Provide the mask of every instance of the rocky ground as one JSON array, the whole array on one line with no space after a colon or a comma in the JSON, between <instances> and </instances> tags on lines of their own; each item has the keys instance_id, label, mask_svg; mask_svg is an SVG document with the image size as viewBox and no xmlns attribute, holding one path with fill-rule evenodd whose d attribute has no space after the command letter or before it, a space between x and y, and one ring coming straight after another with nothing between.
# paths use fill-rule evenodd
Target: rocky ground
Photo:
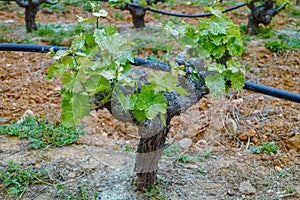
<instances>
[{"instance_id":1,"label":"rocky ground","mask_svg":"<svg viewBox=\"0 0 300 200\"><path fill-rule=\"evenodd\" d=\"M207 95L185 112L173 119L171 129L167 140L176 142L166 152L161 160L159 175L161 182L158 186L161 194L166 194L168 199L300 199L300 104L244 90L239 93L231 91L228 95L215 99ZM28 141L0 135L0 169L4 170L10 160L21 163L25 166L47 170L47 180L29 187L31 189L18 196L7 195L5 187L0 187L0 199L66 199L58 191L56 185L62 182L67 193L76 193L79 186L85 188L91 199L93 194L98 193L104 199L148 199L132 187L134 155L134 151L125 151L124 146L136 147L138 140L137 129L130 124L125 124L116 120L105 110L91 112L91 116L83 120L89 133L81 138L76 144L60 148L50 148L38 150L27 150ZM60 98L61 83L59 79L45 80L46 71L54 60L39 53L9 52L0 52L0 111L1 123L10 123L18 118L27 110L32 110L37 117L45 117L54 123L59 123L61 96ZM280 53L273 53L264 46L264 41L256 36L245 39L245 52L241 59L248 69L247 77L249 81L300 94L300 50L286 50ZM0 21L4 24L12 24L9 37L15 40L26 35L23 20L22 10L16 7L0 8ZM76 23L76 15L87 17L88 13L77 7L69 7L70 12L62 13L50 12L45 9L38 13L37 21L44 23L51 22ZM288 32L299 36L299 16L290 17L287 12L283 12L274 19L271 27L278 32ZM134 33L128 12L121 12L125 14L122 20L113 16L103 19L102 24L115 22L123 33ZM279 143L279 153L264 153L256 154L250 151L250 147L273 141ZM236 23L246 24L248 10L244 8L228 13ZM157 27L157 23L166 19L165 17L146 14L146 20L149 27ZM181 11L183 7L187 13L199 12L195 6L178 5L172 9L161 5L160 9ZM183 155L188 157L186 163L179 159ZM116 11L112 8L106 7L110 14ZM195 23L195 19L188 19L188 23ZM140 53L140 57L146 56L145 52ZM36 38L42 45L43 40Z\"/></svg>"}]
</instances>

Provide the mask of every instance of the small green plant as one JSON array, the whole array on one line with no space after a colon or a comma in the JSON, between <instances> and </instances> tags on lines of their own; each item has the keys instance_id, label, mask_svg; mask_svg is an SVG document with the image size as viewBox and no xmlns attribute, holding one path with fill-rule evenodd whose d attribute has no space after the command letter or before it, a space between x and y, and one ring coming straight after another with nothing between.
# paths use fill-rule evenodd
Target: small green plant
<instances>
[{"instance_id":1,"label":"small green plant","mask_svg":"<svg viewBox=\"0 0 300 200\"><path fill-rule=\"evenodd\" d=\"M277 143L275 142L271 142L269 143L265 142L264 141L263 146L251 146L250 149L252 152L259 153L265 152L270 153L275 153L275 154L279 151L279 147Z\"/></svg>"},{"instance_id":2,"label":"small green plant","mask_svg":"<svg viewBox=\"0 0 300 200\"><path fill-rule=\"evenodd\" d=\"M133 151L133 148L127 144L126 144L124 148L125 148L125 151Z\"/></svg>"},{"instance_id":3,"label":"small green plant","mask_svg":"<svg viewBox=\"0 0 300 200\"><path fill-rule=\"evenodd\" d=\"M65 12L66 8L66 7L65 5L61 3L58 3L53 5L49 4L41 4L40 8L41 7L42 8L46 8L50 11L54 11L60 13L61 13Z\"/></svg>"},{"instance_id":4,"label":"small green plant","mask_svg":"<svg viewBox=\"0 0 300 200\"><path fill-rule=\"evenodd\" d=\"M0 182L3 186L7 188L7 193L10 194L19 194L29 189L29 186L36 183L39 183L41 178L45 175L45 171L41 170L38 170L30 168L26 168L19 166L21 165L12 161L9 161L8 166L4 169L0 171Z\"/></svg>"},{"instance_id":5,"label":"small green plant","mask_svg":"<svg viewBox=\"0 0 300 200\"><path fill-rule=\"evenodd\" d=\"M214 155L213 154L210 150L206 150L200 153L201 157L206 158L204 159L213 158L214 159L218 159L218 157Z\"/></svg>"},{"instance_id":6,"label":"small green plant","mask_svg":"<svg viewBox=\"0 0 300 200\"><path fill-rule=\"evenodd\" d=\"M272 28L274 27L262 28L264 27L259 27L258 30L258 35L260 38L267 39L273 37L275 34L273 30L272 32Z\"/></svg>"},{"instance_id":7,"label":"small green plant","mask_svg":"<svg viewBox=\"0 0 300 200\"><path fill-rule=\"evenodd\" d=\"M144 188L145 194L143 196L147 197L151 200L163 200L167 199L167 195L163 193L161 186L162 178L161 180L158 176L155 183L153 186L147 187Z\"/></svg>"},{"instance_id":8,"label":"small green plant","mask_svg":"<svg viewBox=\"0 0 300 200\"><path fill-rule=\"evenodd\" d=\"M202 168L198 169L199 174L204 175L208 173L208 169L207 171L204 167L200 167Z\"/></svg>"},{"instance_id":9,"label":"small green plant","mask_svg":"<svg viewBox=\"0 0 300 200\"><path fill-rule=\"evenodd\" d=\"M214 15L205 20L200 20L199 27L197 27L187 24L175 28L172 23L168 23L165 27L165 32L171 34L173 37L182 47L188 45L193 46L192 54L191 56L199 57L199 56L211 62L206 67L213 73L205 77L205 82L212 96L217 97L223 93L228 91L230 87L238 91L240 91L244 86L245 78L244 74L246 70L244 66L239 63L233 56L241 56L243 52L243 41L240 32L239 26L233 23L228 16L222 13L222 9L210 7L208 10Z\"/></svg>"},{"instance_id":10,"label":"small green plant","mask_svg":"<svg viewBox=\"0 0 300 200\"><path fill-rule=\"evenodd\" d=\"M180 146L178 142L175 142L172 144L167 148L163 151L163 156L170 157L172 157L178 155L180 152L181 151Z\"/></svg>"},{"instance_id":11,"label":"small green plant","mask_svg":"<svg viewBox=\"0 0 300 200\"><path fill-rule=\"evenodd\" d=\"M278 53L282 52L287 49L287 48L284 42L280 40L273 40L265 42L265 47L269 49L273 52Z\"/></svg>"},{"instance_id":12,"label":"small green plant","mask_svg":"<svg viewBox=\"0 0 300 200\"><path fill-rule=\"evenodd\" d=\"M290 175L284 170L279 170L278 171L277 170L278 176L283 177L287 177Z\"/></svg>"},{"instance_id":13,"label":"small green plant","mask_svg":"<svg viewBox=\"0 0 300 200\"><path fill-rule=\"evenodd\" d=\"M293 187L287 187L286 190L288 193L293 193L294 189L293 191Z\"/></svg>"},{"instance_id":14,"label":"small green plant","mask_svg":"<svg viewBox=\"0 0 300 200\"><path fill-rule=\"evenodd\" d=\"M5 134L13 136L16 136L20 138L27 138L30 143L29 148L39 149L45 147L49 145L61 147L61 146L68 145L73 143L79 139L81 135L86 134L81 127L68 127L61 125L52 125L46 119L40 120L33 116L28 115L22 123L14 123L6 125L0 125L0 134Z\"/></svg>"},{"instance_id":15,"label":"small green plant","mask_svg":"<svg viewBox=\"0 0 300 200\"><path fill-rule=\"evenodd\" d=\"M117 12L114 13L114 17L120 19L120 20L124 20L125 14L122 13L117 11Z\"/></svg>"},{"instance_id":16,"label":"small green plant","mask_svg":"<svg viewBox=\"0 0 300 200\"><path fill-rule=\"evenodd\" d=\"M181 162L185 163L192 162L198 159L198 156L197 155L193 155L181 154L181 156L180 154L176 160L177 162Z\"/></svg>"},{"instance_id":17,"label":"small green plant","mask_svg":"<svg viewBox=\"0 0 300 200\"><path fill-rule=\"evenodd\" d=\"M87 189L81 186L77 186L76 191L72 193L67 192L64 186L64 184L60 183L59 182L56 186L57 191L59 197L64 199L67 200L71 199L81 200L89 200L91 199L96 200L100 200L102 199L100 195L101 194L95 193L92 198L89 195Z\"/></svg>"}]
</instances>

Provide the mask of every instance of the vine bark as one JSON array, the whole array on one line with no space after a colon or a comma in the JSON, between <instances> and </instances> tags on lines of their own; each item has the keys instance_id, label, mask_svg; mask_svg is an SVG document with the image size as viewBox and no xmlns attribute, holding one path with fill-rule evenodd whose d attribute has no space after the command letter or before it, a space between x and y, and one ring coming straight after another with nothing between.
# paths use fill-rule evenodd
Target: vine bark
<instances>
[{"instance_id":1,"label":"vine bark","mask_svg":"<svg viewBox=\"0 0 300 200\"><path fill-rule=\"evenodd\" d=\"M191 57L191 48L189 45L184 51L177 56L175 60L179 66L184 65L186 74L183 76L178 76L179 85L185 89L189 95L185 96L180 95L176 92L166 92L165 96L168 106L166 116L166 124L162 123L161 119L159 115L152 119L147 119L144 123L137 122L131 114L124 111L117 99L112 97L112 101L100 106L96 109L100 109L106 107L115 118L121 121L134 123L137 127L140 138L139 144L137 148L134 171L136 172L135 184L139 190L143 190L145 187L153 185L155 183L158 170L158 163L165 147L165 143L171 120L174 116L178 115L199 101L204 95L208 93L208 89L204 81L205 76L209 74L204 66L202 58L195 58ZM143 69L138 68L132 70L132 77L138 77L138 88L142 83L145 84L149 83L147 79L148 74ZM120 85L119 87L125 95L138 91L134 88ZM192 74L195 73L195 68L198 71L199 79L192 78ZM100 102L103 96L96 96L96 102Z\"/></svg>"},{"instance_id":2,"label":"vine bark","mask_svg":"<svg viewBox=\"0 0 300 200\"><path fill-rule=\"evenodd\" d=\"M16 3L21 7L25 8L25 18L26 28L27 32L32 32L33 30L37 30L37 26L35 20L36 15L42 3L45 3L53 5L59 2L57 1L53 2L50 0L37 0L39 1L31 0L16 0Z\"/></svg>"},{"instance_id":3,"label":"vine bark","mask_svg":"<svg viewBox=\"0 0 300 200\"><path fill-rule=\"evenodd\" d=\"M247 34L254 35L258 33L259 24L263 24L266 25L270 24L271 21L274 16L278 14L280 10L284 9L287 4L287 3L282 4L281 6L277 6L274 0L252 0L246 5L250 8L251 12L248 16ZM261 4L257 5L254 4L258 2L261 2Z\"/></svg>"}]
</instances>

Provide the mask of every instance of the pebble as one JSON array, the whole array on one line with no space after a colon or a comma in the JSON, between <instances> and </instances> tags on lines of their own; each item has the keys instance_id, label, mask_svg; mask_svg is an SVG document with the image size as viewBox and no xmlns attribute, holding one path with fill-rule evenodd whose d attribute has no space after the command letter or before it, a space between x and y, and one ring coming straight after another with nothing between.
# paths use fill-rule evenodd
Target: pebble
<instances>
[{"instance_id":1,"label":"pebble","mask_svg":"<svg viewBox=\"0 0 300 200\"><path fill-rule=\"evenodd\" d=\"M192 143L192 139L188 138L184 138L178 142L180 147L185 150L186 150L190 147Z\"/></svg>"},{"instance_id":2,"label":"pebble","mask_svg":"<svg viewBox=\"0 0 300 200\"><path fill-rule=\"evenodd\" d=\"M237 127L237 126L236 122L232 119L231 118L227 120L226 119L225 125L227 130L232 134L236 133Z\"/></svg>"},{"instance_id":3,"label":"pebble","mask_svg":"<svg viewBox=\"0 0 300 200\"><path fill-rule=\"evenodd\" d=\"M249 181L245 181L241 183L239 187L239 191L243 193L243 194L247 194L248 195L256 193L256 189L253 187Z\"/></svg>"},{"instance_id":4,"label":"pebble","mask_svg":"<svg viewBox=\"0 0 300 200\"><path fill-rule=\"evenodd\" d=\"M282 168L278 166L275 166L275 170L278 171L282 171Z\"/></svg>"}]
</instances>

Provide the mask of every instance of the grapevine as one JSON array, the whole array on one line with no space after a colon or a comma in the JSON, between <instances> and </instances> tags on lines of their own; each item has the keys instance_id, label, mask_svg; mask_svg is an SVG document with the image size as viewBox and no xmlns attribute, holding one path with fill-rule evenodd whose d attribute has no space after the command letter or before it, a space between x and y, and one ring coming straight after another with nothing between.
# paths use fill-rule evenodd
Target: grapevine
<instances>
[{"instance_id":1,"label":"grapevine","mask_svg":"<svg viewBox=\"0 0 300 200\"><path fill-rule=\"evenodd\" d=\"M61 116L63 124L68 125L72 125L77 123L85 116L89 115L91 109L95 108L95 95L101 95L101 104L103 105L111 101L113 93L117 94L117 98L121 104L125 112L130 112L135 120L139 122L143 122L147 119L151 119L155 117L159 114L162 121L165 125L164 115L167 110L167 103L164 96L164 92L172 91L176 91L181 94L186 94L185 90L177 86L177 80L176 73L172 71L165 74L154 74L149 76L149 83L144 83L138 88L137 80L127 78L131 71L131 67L130 63L134 62L134 52L129 42L118 33L115 25L108 25L102 29L96 28L92 33L84 34L74 37L70 50L61 50L55 53L52 51L53 57L56 61L48 70L48 78L52 79L53 75L62 77L63 88L61 92L62 100L62 111ZM140 90L140 92L136 92L124 95L120 86L135 87L134 91ZM79 21L90 22L92 21L80 18Z\"/></svg>"},{"instance_id":2,"label":"grapevine","mask_svg":"<svg viewBox=\"0 0 300 200\"><path fill-rule=\"evenodd\" d=\"M190 45L193 47L193 56L200 56L210 61L207 65L208 70L212 72L211 74L206 76L205 80L206 84L209 89L212 96L216 97L223 93L228 91L230 87L239 91L244 87L245 75L244 77L245 67L238 62L233 56L241 56L243 52L243 42L238 25L236 25L231 21L229 17L222 13L221 9L210 7L209 11L214 15L207 20L201 19L198 27L187 24L176 28L175 29L172 23L168 23L165 27L165 31L171 35L181 46Z\"/></svg>"}]
</instances>

